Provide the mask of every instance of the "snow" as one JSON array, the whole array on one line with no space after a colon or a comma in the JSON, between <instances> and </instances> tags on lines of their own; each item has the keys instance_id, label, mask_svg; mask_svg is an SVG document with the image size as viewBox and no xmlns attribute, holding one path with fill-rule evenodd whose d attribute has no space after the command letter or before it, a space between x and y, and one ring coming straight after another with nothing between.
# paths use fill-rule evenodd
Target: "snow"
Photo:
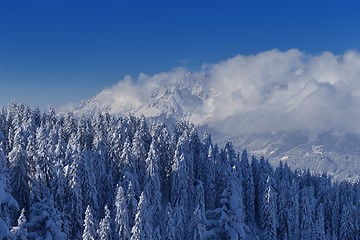
<instances>
[{"instance_id":1,"label":"snow","mask_svg":"<svg viewBox=\"0 0 360 240\"><path fill-rule=\"evenodd\" d=\"M323 145L319 145L317 146L312 146L312 151L314 154L318 154L323 155L324 153L324 148L323 150L324 146Z\"/></svg>"}]
</instances>

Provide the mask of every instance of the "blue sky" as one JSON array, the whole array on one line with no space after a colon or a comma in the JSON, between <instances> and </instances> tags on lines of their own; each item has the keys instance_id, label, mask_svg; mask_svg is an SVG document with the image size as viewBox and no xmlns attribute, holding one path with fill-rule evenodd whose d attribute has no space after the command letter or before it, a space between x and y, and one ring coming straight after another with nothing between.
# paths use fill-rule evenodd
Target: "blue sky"
<instances>
[{"instance_id":1,"label":"blue sky","mask_svg":"<svg viewBox=\"0 0 360 240\"><path fill-rule=\"evenodd\" d=\"M339 55L350 49L358 50L360 46L360 14L358 13L360 5L357 1L307 1L276 0L220 1L126 1L37 0L33 1L9 0L0 0L0 105L6 105L12 101L22 102L43 108L49 105L57 106L91 97L106 87L110 87L128 74L136 77L141 72L152 74L168 70L174 67L183 66L191 70L197 70L205 63L214 63L241 54L245 55L257 53L275 48L282 50L296 48L311 54L319 54L327 50Z\"/></svg>"}]
</instances>

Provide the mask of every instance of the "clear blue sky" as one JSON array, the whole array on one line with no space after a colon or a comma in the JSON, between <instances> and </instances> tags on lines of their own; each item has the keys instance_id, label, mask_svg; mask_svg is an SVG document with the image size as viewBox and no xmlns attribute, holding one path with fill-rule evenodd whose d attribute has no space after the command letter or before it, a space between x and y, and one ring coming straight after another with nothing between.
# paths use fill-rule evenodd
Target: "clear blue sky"
<instances>
[{"instance_id":1,"label":"clear blue sky","mask_svg":"<svg viewBox=\"0 0 360 240\"><path fill-rule=\"evenodd\" d=\"M294 48L313 54L329 51L340 54L347 50L360 48L360 5L357 1L311 0L293 0L201 1L157 1L117 0L119 1L68 0L0 0L0 105L7 105L10 101L24 102L32 106L38 105L43 108L49 105L57 106L70 102L76 102L94 95L101 90L114 84L128 74L136 77L141 71L150 74L168 70L177 66L183 66L193 70L199 69L203 63L212 63L232 57L238 54L253 54L275 48L282 50Z\"/></svg>"}]
</instances>

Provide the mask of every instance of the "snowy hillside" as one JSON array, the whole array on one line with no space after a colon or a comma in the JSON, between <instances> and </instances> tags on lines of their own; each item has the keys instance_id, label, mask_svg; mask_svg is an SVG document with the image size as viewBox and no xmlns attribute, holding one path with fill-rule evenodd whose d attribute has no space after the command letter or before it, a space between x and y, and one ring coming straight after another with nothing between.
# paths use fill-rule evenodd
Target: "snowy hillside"
<instances>
[{"instance_id":1,"label":"snowy hillside","mask_svg":"<svg viewBox=\"0 0 360 240\"><path fill-rule=\"evenodd\" d=\"M335 132L310 133L305 131L281 131L274 133L265 133L237 135L228 135L220 134L213 136L217 141L222 143L231 138L234 145L241 149L246 148L252 154L266 157L274 165L278 165L280 161L285 162L294 169L305 169L309 168L312 171L320 173L325 172L333 176L334 180L352 180L359 179L360 165L360 135L345 133L340 134Z\"/></svg>"}]
</instances>

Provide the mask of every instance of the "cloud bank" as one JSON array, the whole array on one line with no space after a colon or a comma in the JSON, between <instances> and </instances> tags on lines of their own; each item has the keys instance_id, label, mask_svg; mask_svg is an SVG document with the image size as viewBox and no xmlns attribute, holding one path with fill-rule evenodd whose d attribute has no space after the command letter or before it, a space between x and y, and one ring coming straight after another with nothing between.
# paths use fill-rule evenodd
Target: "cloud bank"
<instances>
[{"instance_id":1,"label":"cloud bank","mask_svg":"<svg viewBox=\"0 0 360 240\"><path fill-rule=\"evenodd\" d=\"M204 65L199 71L191 73L184 68L178 68L151 76L142 74L136 79L127 77L111 88L104 91L99 95L108 96L108 101L104 105L110 105L113 112L126 106L130 109L139 108L148 104L149 99L166 86L186 86L197 96L201 96L196 104L187 103L186 109L191 115L196 124L205 124L226 132L234 132L234 128L243 132L289 130L325 131L332 130L360 133L360 53L354 50L347 51L342 55L335 55L330 52L314 55L308 54L295 49L286 51L272 50L253 55L239 55L218 63Z\"/></svg>"}]
</instances>

